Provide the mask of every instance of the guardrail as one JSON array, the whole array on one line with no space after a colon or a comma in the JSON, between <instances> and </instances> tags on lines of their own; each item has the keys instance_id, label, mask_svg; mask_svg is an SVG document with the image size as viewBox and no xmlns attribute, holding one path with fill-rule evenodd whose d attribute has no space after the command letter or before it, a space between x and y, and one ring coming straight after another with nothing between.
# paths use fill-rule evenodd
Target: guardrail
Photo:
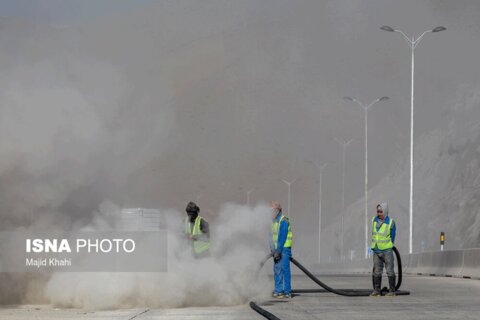
<instances>
[{"instance_id":1,"label":"guardrail","mask_svg":"<svg viewBox=\"0 0 480 320\"><path fill-rule=\"evenodd\" d=\"M472 249L432 252L417 253L405 256L402 256L403 274L427 275L465 278L480 279L480 248L476 249ZM343 263L319 264L313 265L313 270L319 273L329 273L333 274L350 273L370 273L372 269L372 262L370 258L366 260L347 261Z\"/></svg>"}]
</instances>

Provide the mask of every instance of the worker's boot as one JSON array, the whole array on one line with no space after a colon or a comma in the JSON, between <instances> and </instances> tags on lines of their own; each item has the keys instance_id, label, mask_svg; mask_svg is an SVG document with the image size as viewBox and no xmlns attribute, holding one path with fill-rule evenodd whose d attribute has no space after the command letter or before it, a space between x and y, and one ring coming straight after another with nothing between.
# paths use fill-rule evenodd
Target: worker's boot
<instances>
[{"instance_id":1,"label":"worker's boot","mask_svg":"<svg viewBox=\"0 0 480 320\"><path fill-rule=\"evenodd\" d=\"M374 291L369 295L372 297L380 297L381 295L381 285L382 277L375 276L373 277Z\"/></svg>"},{"instance_id":2,"label":"worker's boot","mask_svg":"<svg viewBox=\"0 0 480 320\"><path fill-rule=\"evenodd\" d=\"M396 295L395 290L396 292L396 277L394 276L390 276L388 277L389 285L389 292L385 295L391 297L392 297Z\"/></svg>"}]
</instances>

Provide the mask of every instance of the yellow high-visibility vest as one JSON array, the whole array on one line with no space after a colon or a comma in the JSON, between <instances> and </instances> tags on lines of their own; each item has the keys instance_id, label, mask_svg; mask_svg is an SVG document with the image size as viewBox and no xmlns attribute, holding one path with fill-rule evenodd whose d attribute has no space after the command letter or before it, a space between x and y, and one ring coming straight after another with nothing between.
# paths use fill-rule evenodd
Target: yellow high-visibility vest
<instances>
[{"instance_id":1,"label":"yellow high-visibility vest","mask_svg":"<svg viewBox=\"0 0 480 320\"><path fill-rule=\"evenodd\" d=\"M372 224L372 244L370 248L375 249L376 245L379 250L385 250L393 248L394 245L392 241L390 233L393 223L393 219L390 219L389 224L383 223L380 227L377 232L377 222L373 217Z\"/></svg>"},{"instance_id":2,"label":"yellow high-visibility vest","mask_svg":"<svg viewBox=\"0 0 480 320\"><path fill-rule=\"evenodd\" d=\"M285 242L284 247L289 248L293 247L292 246L293 232L292 234L290 223L287 217L286 218L283 214L277 223L276 219L275 219L272 224L272 239L275 250L276 248L277 250L278 236L280 225L283 220L287 221L288 225L288 230L287 237Z\"/></svg>"},{"instance_id":3,"label":"yellow high-visibility vest","mask_svg":"<svg viewBox=\"0 0 480 320\"><path fill-rule=\"evenodd\" d=\"M193 244L194 254L198 255L206 251L210 248L210 241L206 234L203 233L200 228L200 223L203 218L198 215L193 224L193 228L189 218L187 216L185 223L185 233L195 238L192 240Z\"/></svg>"}]
</instances>

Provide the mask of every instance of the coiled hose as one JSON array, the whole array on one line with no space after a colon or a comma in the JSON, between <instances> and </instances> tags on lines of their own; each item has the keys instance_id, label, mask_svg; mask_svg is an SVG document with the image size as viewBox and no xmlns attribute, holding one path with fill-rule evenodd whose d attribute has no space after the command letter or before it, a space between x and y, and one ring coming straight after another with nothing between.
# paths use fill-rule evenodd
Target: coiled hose
<instances>
[{"instance_id":1,"label":"coiled hose","mask_svg":"<svg viewBox=\"0 0 480 320\"><path fill-rule=\"evenodd\" d=\"M292 294L309 293L330 292L339 295L352 297L365 296L369 296L373 289L336 289L332 288L321 281L307 269L295 259L291 256L290 261L296 266L312 280L324 289L300 289L292 290ZM400 254L396 247L393 247L397 262L397 274L398 274L396 286L396 295L409 295L410 291L403 291L399 290L402 283L402 264ZM251 308L259 313L268 319L274 320L278 319L276 316L261 308L253 300L250 304ZM272 257L269 255L264 258L260 264L260 268ZM388 289L383 287L382 292L382 296Z\"/></svg>"},{"instance_id":2,"label":"coiled hose","mask_svg":"<svg viewBox=\"0 0 480 320\"><path fill-rule=\"evenodd\" d=\"M295 294L302 293L308 293L329 292L344 296L368 296L373 291L370 289L335 289L330 287L321 281L295 259L291 257L291 262L295 265L311 279L324 289L301 289L291 291ZM397 264L397 274L398 274L396 286L396 295L408 295L411 293L409 291L405 291L399 290L401 286L403 278L402 277L402 264L400 255L396 247L394 247L393 250L396 256ZM384 294L389 288L384 287L381 293Z\"/></svg>"}]
</instances>

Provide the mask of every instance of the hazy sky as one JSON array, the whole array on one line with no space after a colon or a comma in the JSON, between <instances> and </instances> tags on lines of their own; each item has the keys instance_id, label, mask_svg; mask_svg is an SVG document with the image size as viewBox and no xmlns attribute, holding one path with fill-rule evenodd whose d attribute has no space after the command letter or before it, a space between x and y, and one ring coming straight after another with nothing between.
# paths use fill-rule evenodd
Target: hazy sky
<instances>
[{"instance_id":1,"label":"hazy sky","mask_svg":"<svg viewBox=\"0 0 480 320\"><path fill-rule=\"evenodd\" d=\"M13 17L27 19L31 19L40 22L56 24L71 24L80 23L94 19L98 19L109 14L123 12L137 8L153 2L156 0L44 0L40 1L30 0L17 0L13 1L7 0L0 0L0 5L1 17Z\"/></svg>"}]
</instances>

